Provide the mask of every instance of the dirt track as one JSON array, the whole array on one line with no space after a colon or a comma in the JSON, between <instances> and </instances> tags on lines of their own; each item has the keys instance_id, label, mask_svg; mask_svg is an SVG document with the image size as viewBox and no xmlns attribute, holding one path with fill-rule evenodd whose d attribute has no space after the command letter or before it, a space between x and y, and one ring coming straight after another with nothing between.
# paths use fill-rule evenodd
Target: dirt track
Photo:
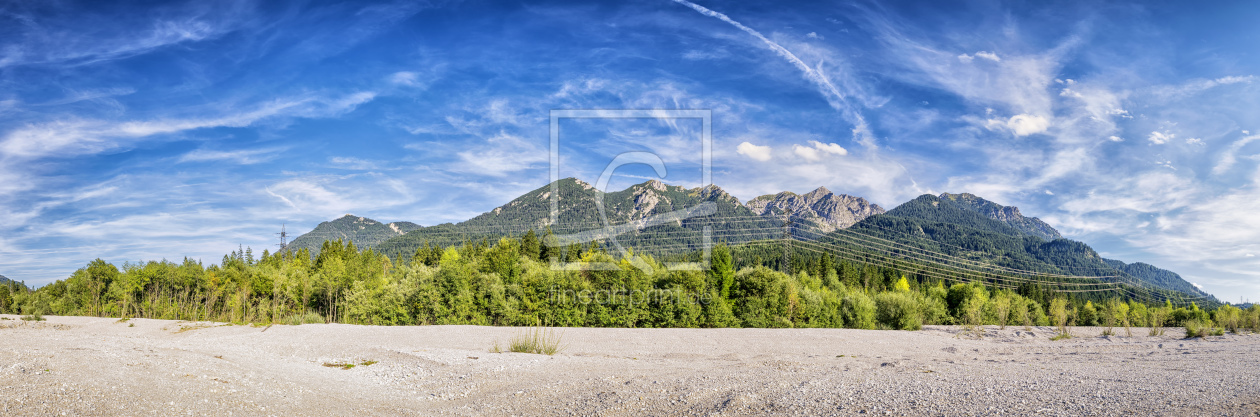
<instances>
[{"instance_id":1,"label":"dirt track","mask_svg":"<svg viewBox=\"0 0 1260 417\"><path fill-rule=\"evenodd\" d=\"M1099 328L1075 328L1078 338L1050 342L1050 328L991 330L982 340L959 337L957 327L931 327L919 332L805 329L564 329L564 350L555 356L488 352L496 341L503 346L523 329L465 326L383 327L340 325L317 325L260 327L138 319L128 320L76 317L48 317L46 322L23 322L16 316L1 316L0 343L0 415L396 415L400 414L513 415L730 415L763 414L840 415L1260 415L1260 336L1250 335L1183 340L1177 328L1160 337L1147 337L1144 329L1134 329L1134 337L1098 337ZM324 364L356 364L349 370Z\"/></svg>"}]
</instances>

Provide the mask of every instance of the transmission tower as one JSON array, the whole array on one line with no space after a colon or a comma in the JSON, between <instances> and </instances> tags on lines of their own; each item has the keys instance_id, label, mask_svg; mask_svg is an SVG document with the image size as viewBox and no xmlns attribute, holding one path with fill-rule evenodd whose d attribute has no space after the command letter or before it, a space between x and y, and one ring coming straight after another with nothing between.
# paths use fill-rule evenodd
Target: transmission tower
<instances>
[{"instance_id":1,"label":"transmission tower","mask_svg":"<svg viewBox=\"0 0 1260 417\"><path fill-rule=\"evenodd\" d=\"M791 209L786 209L787 215L783 224L783 244L783 259L782 268L784 273L790 276L792 275L791 254L791 227L793 222L792 218L793 212Z\"/></svg>"},{"instance_id":2,"label":"transmission tower","mask_svg":"<svg viewBox=\"0 0 1260 417\"><path fill-rule=\"evenodd\" d=\"M276 234L279 236L280 242L278 245L280 249L282 260L287 262L287 256L288 252L287 247L287 233L285 229L285 225L282 223L282 231Z\"/></svg>"}]
</instances>

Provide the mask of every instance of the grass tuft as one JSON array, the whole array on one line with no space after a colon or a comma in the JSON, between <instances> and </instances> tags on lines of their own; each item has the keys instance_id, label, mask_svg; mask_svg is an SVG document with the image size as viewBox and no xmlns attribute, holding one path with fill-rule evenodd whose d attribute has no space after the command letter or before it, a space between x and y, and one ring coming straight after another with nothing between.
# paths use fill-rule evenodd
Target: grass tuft
<instances>
[{"instance_id":1,"label":"grass tuft","mask_svg":"<svg viewBox=\"0 0 1260 417\"><path fill-rule=\"evenodd\" d=\"M524 333L515 335L511 341L509 347L511 352L553 355L562 350L561 341L563 335L559 333L553 328L546 328L539 326L535 326Z\"/></svg>"},{"instance_id":2,"label":"grass tuft","mask_svg":"<svg viewBox=\"0 0 1260 417\"><path fill-rule=\"evenodd\" d=\"M27 321L45 321L45 318L39 313L33 313L28 315L21 317L22 320Z\"/></svg>"}]
</instances>

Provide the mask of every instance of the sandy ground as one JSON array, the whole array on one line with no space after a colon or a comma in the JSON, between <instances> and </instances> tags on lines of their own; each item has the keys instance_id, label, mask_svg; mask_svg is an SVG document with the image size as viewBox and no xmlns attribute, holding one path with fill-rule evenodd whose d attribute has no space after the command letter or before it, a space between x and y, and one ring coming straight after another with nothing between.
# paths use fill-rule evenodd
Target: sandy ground
<instances>
[{"instance_id":1,"label":"sandy ground","mask_svg":"<svg viewBox=\"0 0 1260 417\"><path fill-rule=\"evenodd\" d=\"M78 317L49 317L43 322L24 322L16 316L0 316L0 415L751 415L1260 415L1260 336L1242 335L1183 340L1177 328L1160 337L1147 337L1145 329L1134 329L1135 337L1100 337L1098 328L1077 328L1073 340L1050 341L1051 328L990 330L982 339L959 337L960 328L939 326L915 332L820 329L563 329L563 351L555 356L489 352L496 342L503 346L523 329L467 326L380 327L344 325L316 325L259 327L140 319L127 320ZM336 363L360 364L348 370L324 365Z\"/></svg>"}]
</instances>

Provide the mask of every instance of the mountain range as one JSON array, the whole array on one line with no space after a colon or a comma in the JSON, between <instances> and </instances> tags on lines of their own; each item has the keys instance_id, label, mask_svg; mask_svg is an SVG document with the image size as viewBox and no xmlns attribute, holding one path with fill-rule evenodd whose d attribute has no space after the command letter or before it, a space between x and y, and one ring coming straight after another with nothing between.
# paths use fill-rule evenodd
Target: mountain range
<instances>
[{"instance_id":1,"label":"mountain range","mask_svg":"<svg viewBox=\"0 0 1260 417\"><path fill-rule=\"evenodd\" d=\"M425 227L409 222L383 223L351 214L322 224L294 240L291 248L307 248L315 255L325 239L340 239L352 242L360 249L373 249L396 259L407 259L424 244L448 245L507 236L519 236L532 229L541 234L547 227L558 236L570 236L611 225L622 225L616 238L617 244L642 250L678 253L701 248L706 227L712 240L732 244L780 238L787 232L799 240L813 241L865 257L927 260L931 262L986 265L1050 275L1108 278L1114 282L1149 286L1215 300L1174 273L1143 263L1129 263L1101 258L1088 244L1063 238L1055 228L1037 218L1024 216L1017 207L1001 205L971 194L922 195L887 211L863 198L834 193L822 187L805 194L786 192L760 196L743 203L717 186L686 188L652 180L607 194L580 180L567 178L529 192L501 206L466 221ZM710 214L688 218L669 214L707 205ZM557 193L557 223L551 224L552 192ZM601 215L597 201L602 199L605 210Z\"/></svg>"}]
</instances>

